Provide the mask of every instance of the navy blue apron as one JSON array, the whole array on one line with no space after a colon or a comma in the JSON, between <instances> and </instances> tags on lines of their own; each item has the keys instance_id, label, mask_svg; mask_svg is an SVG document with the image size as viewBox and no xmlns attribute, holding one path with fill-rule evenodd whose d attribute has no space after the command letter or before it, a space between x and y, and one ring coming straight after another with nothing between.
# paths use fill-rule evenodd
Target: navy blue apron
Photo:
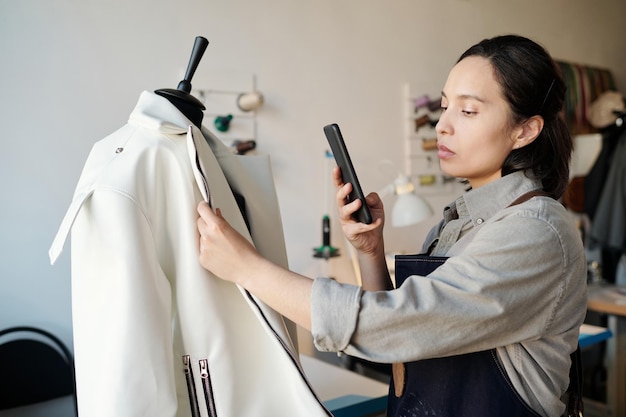
<instances>
[{"instance_id":1,"label":"navy blue apron","mask_svg":"<svg viewBox=\"0 0 626 417\"><path fill-rule=\"evenodd\" d=\"M497 358L495 349L484 351L441 358L430 359L404 363L403 385L397 392L393 377L391 381L388 398L388 417L415 417L426 416L449 417L534 417L539 415L528 406L515 390L504 369ZM426 276L446 261L446 257L436 257L425 255L397 255L395 269L396 287L400 286L409 275Z\"/></svg>"}]
</instances>

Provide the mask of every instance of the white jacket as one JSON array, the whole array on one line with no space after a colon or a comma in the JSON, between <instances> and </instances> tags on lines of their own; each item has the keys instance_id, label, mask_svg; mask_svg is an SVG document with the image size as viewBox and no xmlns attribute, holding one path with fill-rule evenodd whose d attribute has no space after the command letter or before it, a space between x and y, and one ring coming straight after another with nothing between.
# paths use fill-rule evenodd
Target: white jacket
<instances>
[{"instance_id":1,"label":"white jacket","mask_svg":"<svg viewBox=\"0 0 626 417\"><path fill-rule=\"evenodd\" d=\"M315 395L300 366L297 351L282 317L237 285L218 279L204 269L198 261L197 204L204 199L222 210L225 217L239 232L250 238L262 255L285 267L287 263L279 210L268 157L235 155L207 130L195 127L166 98L144 91L126 126L95 144L84 167L71 205L49 252L52 264L58 258L70 229L72 240L72 313L79 413L83 417L189 417L287 417L331 415ZM249 233L231 189L245 196Z\"/></svg>"}]
</instances>

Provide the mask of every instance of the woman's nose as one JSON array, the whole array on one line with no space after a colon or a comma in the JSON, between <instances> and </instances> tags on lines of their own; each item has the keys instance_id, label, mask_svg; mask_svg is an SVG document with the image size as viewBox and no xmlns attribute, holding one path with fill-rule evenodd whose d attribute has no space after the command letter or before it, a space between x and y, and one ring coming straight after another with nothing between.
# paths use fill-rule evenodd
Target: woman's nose
<instances>
[{"instance_id":1,"label":"woman's nose","mask_svg":"<svg viewBox=\"0 0 626 417\"><path fill-rule=\"evenodd\" d=\"M438 135L445 134L450 134L452 130L452 128L448 118L445 111L442 111L440 115L439 119L435 127L436 132Z\"/></svg>"}]
</instances>

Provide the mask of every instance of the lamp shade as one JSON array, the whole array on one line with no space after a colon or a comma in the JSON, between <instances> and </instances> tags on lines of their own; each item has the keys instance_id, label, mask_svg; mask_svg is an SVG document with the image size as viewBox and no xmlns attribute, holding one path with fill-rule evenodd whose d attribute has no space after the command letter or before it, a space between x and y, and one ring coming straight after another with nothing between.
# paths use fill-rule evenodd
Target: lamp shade
<instances>
[{"instance_id":1,"label":"lamp shade","mask_svg":"<svg viewBox=\"0 0 626 417\"><path fill-rule=\"evenodd\" d=\"M431 216L433 212L430 206L425 200L414 193L407 193L399 194L393 206L391 221L393 227L403 227L416 224Z\"/></svg>"},{"instance_id":2,"label":"lamp shade","mask_svg":"<svg viewBox=\"0 0 626 417\"><path fill-rule=\"evenodd\" d=\"M416 224L428 218L433 214L433 210L425 199L415 193L415 187L406 175L399 174L393 183L386 186L378 192L381 197L393 193L396 197L391 213L391 223L392 227L403 227Z\"/></svg>"}]
</instances>

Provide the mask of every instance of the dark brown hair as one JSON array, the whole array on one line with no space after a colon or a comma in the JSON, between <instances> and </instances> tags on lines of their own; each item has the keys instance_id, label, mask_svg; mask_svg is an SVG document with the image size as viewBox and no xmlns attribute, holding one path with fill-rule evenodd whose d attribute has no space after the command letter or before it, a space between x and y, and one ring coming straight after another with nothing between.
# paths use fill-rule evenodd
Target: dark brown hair
<instances>
[{"instance_id":1,"label":"dark brown hair","mask_svg":"<svg viewBox=\"0 0 626 417\"><path fill-rule=\"evenodd\" d=\"M544 120L544 127L539 136L529 145L512 151L505 160L502 169L502 176L522 170L542 181L543 190L558 200L563 194L569 181L569 165L573 146L571 137L562 115L566 87L558 67L550 55L542 46L527 38L515 35L504 35L481 41L462 54L458 61L471 56L479 56L489 60L504 96L510 106L512 113L512 122L516 125L536 115L540 115Z\"/></svg>"}]
</instances>

